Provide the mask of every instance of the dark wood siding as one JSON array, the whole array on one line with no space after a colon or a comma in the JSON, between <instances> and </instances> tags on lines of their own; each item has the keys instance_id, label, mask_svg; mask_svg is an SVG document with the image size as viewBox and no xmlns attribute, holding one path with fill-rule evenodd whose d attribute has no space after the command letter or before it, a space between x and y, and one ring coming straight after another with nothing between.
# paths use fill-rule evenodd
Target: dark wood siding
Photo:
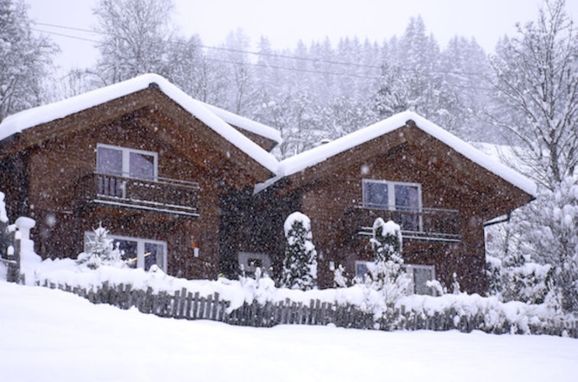
<instances>
[{"instance_id":1,"label":"dark wood siding","mask_svg":"<svg viewBox=\"0 0 578 382\"><path fill-rule=\"evenodd\" d=\"M263 192L274 204L276 199L285 195L299 194L301 211L311 218L314 241L317 247L319 256L318 278L321 287L333 286L333 273L330 269L329 262L344 265L349 276L354 276L354 260L372 260L368 237L358 235L347 221L350 211L362 202L362 179L371 179L413 183L421 184L422 204L423 208L454 209L459 215L460 242L431 241L404 239L403 252L406 263L414 264L433 265L438 279L447 286L451 285L452 273L456 273L464 291L482 293L488 288L484 271L485 259L483 224L487 220L524 204L529 200L529 196L459 154L452 149L414 127L404 127L390 134L378 138L328 159L321 163L292 176L284 183ZM364 225L371 226L374 222L369 220Z\"/></svg>"},{"instance_id":2,"label":"dark wood siding","mask_svg":"<svg viewBox=\"0 0 578 382\"><path fill-rule=\"evenodd\" d=\"M38 221L34 234L38 252L44 257L76 257L83 249L85 232L90 231L101 223L116 235L166 241L168 248L168 273L189 278L216 278L219 271L219 243L220 217L223 212L221 200L230 198L228 193L247 189L271 176L269 172L154 88L150 88L50 123L28 129L12 142L0 149L0 161L2 168L2 186L6 191L12 219L26 209L26 214ZM96 148L99 143L158 153L158 177L198 183L198 217L140 209L99 204L85 197L86 178L96 171ZM193 255L193 242L200 248L199 257Z\"/></svg>"}]
</instances>

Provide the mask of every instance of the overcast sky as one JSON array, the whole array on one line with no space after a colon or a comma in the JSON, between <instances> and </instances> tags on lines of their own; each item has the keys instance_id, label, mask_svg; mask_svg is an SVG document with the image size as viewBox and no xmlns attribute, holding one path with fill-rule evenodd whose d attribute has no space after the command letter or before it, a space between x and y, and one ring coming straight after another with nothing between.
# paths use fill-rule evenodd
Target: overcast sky
<instances>
[{"instance_id":1,"label":"overcast sky","mask_svg":"<svg viewBox=\"0 0 578 382\"><path fill-rule=\"evenodd\" d=\"M525 22L535 18L542 0L289 0L176 0L175 21L181 35L199 34L205 44L214 45L222 42L229 31L240 27L256 42L261 35L267 36L276 48L293 47L299 39L307 41L324 39L327 35L333 42L344 36L356 36L380 42L394 35L402 34L410 17L421 15L428 29L442 46L454 35L474 37L486 51L492 51L500 36L514 33L516 22ZM25 0L30 6L30 16L35 22L82 28L92 28L96 23L91 11L98 0ZM87 67L98 57L93 43L52 35L50 37L62 48L56 62L63 72L72 67ZM98 35L38 25L34 28L91 39L98 39ZM578 21L578 0L567 0L567 11L574 20Z\"/></svg>"}]
</instances>

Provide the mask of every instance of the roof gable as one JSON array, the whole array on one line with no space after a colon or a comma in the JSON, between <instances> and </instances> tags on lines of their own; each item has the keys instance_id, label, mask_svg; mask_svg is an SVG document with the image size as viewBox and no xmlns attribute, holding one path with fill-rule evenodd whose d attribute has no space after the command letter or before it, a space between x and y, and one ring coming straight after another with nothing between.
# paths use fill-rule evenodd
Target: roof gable
<instances>
[{"instance_id":1,"label":"roof gable","mask_svg":"<svg viewBox=\"0 0 578 382\"><path fill-rule=\"evenodd\" d=\"M272 173L276 173L278 166L278 162L273 155L266 151L239 131L227 123L205 104L192 98L177 87L162 77L155 74L146 74L126 81L78 95L61 101L26 110L8 117L0 123L0 141L10 136L21 132L29 128L57 120L118 98L132 94L147 88L152 84L156 85L160 91L194 117L199 120L223 138L232 144L262 166ZM240 117L243 126L249 126L248 119ZM226 112L229 120L234 113ZM225 114L223 110L219 108L221 116ZM267 129L261 128L261 133ZM268 135L273 135L269 130Z\"/></svg>"},{"instance_id":2,"label":"roof gable","mask_svg":"<svg viewBox=\"0 0 578 382\"><path fill-rule=\"evenodd\" d=\"M355 148L381 136L391 133L405 126L414 126L429 135L442 142L468 159L490 172L532 196L536 196L536 185L533 181L499 162L444 129L413 112L406 111L369 126L361 129L330 142L281 161L277 173L277 177L257 186L255 191L260 191L283 177L287 177L305 170L347 151Z\"/></svg>"}]
</instances>

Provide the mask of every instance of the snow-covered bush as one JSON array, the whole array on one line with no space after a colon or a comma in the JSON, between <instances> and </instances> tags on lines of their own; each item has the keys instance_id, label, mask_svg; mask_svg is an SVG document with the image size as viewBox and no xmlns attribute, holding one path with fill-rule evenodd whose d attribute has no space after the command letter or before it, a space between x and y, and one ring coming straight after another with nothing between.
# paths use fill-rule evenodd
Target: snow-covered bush
<instances>
[{"instance_id":1,"label":"snow-covered bush","mask_svg":"<svg viewBox=\"0 0 578 382\"><path fill-rule=\"evenodd\" d=\"M335 267L334 274L334 287L339 288L343 288L347 287L348 282L347 278L345 274L345 268L340 263L336 269Z\"/></svg>"},{"instance_id":2,"label":"snow-covered bush","mask_svg":"<svg viewBox=\"0 0 578 382\"><path fill-rule=\"evenodd\" d=\"M122 263L119 249L114 247L114 240L109 237L109 231L100 224L99 227L93 230L94 237L88 237L87 250L77 256L77 263L87 267L90 269L95 269L102 265L122 266Z\"/></svg>"},{"instance_id":3,"label":"snow-covered bush","mask_svg":"<svg viewBox=\"0 0 578 382\"><path fill-rule=\"evenodd\" d=\"M284 224L284 229L287 243L280 284L284 287L295 289L308 290L316 287L317 272L317 255L315 247L312 241L311 223L309 218L305 215L299 212L293 212L286 220Z\"/></svg>"},{"instance_id":4,"label":"snow-covered bush","mask_svg":"<svg viewBox=\"0 0 578 382\"><path fill-rule=\"evenodd\" d=\"M496 296L503 301L519 301L532 304L540 304L545 302L545 299L552 286L552 267L548 264L541 264L531 261L530 256L516 255L506 257L504 260L491 256L486 256L486 272L489 282L488 294Z\"/></svg>"},{"instance_id":5,"label":"snow-covered bush","mask_svg":"<svg viewBox=\"0 0 578 382\"><path fill-rule=\"evenodd\" d=\"M526 212L529 218L522 222L522 235L521 239L523 250L534 258L552 266L552 276L553 292L559 295L562 309L566 311L578 311L578 177L566 177L553 191L544 190L540 193L535 201L530 204Z\"/></svg>"},{"instance_id":6,"label":"snow-covered bush","mask_svg":"<svg viewBox=\"0 0 578 382\"><path fill-rule=\"evenodd\" d=\"M378 299L382 299L386 305L393 304L400 298L408 294L411 281L403 269L403 259L401 255L401 248L402 246L400 226L392 221L385 223L383 219L377 218L374 223L372 229L373 234L370 241L374 254L374 262L368 265L368 272L363 281L366 288L366 303L369 308L377 302L373 300L371 290L377 291L379 296ZM379 313L375 309L373 313Z\"/></svg>"},{"instance_id":7,"label":"snow-covered bush","mask_svg":"<svg viewBox=\"0 0 578 382\"><path fill-rule=\"evenodd\" d=\"M4 231L6 226L8 222L5 206L4 198L5 198L4 194L0 191L0 259L5 257L6 253L4 253L6 250L6 244L4 241ZM6 280L6 271L7 273L6 267L3 261L0 261L0 280Z\"/></svg>"},{"instance_id":8,"label":"snow-covered bush","mask_svg":"<svg viewBox=\"0 0 578 382\"><path fill-rule=\"evenodd\" d=\"M6 224L8 221L7 213L6 212L5 203L4 201L5 197L4 193L0 192L0 223L2 223Z\"/></svg>"}]
</instances>

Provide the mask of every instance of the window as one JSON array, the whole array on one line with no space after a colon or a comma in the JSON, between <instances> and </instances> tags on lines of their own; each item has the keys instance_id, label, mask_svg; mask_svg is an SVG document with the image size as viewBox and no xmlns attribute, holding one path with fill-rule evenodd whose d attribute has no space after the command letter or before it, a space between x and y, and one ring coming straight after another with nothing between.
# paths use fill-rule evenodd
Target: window
<instances>
[{"instance_id":1,"label":"window","mask_svg":"<svg viewBox=\"0 0 578 382\"><path fill-rule=\"evenodd\" d=\"M152 180L156 179L157 175L158 159L157 153L101 144L97 144L97 172L103 174L114 175L118 176Z\"/></svg>"},{"instance_id":2,"label":"window","mask_svg":"<svg viewBox=\"0 0 578 382\"><path fill-rule=\"evenodd\" d=\"M432 289L427 286L425 282L435 280L435 267L428 265L422 265L408 264L404 266L406 270L412 281L413 288L413 292L416 294L429 295L433 294Z\"/></svg>"},{"instance_id":3,"label":"window","mask_svg":"<svg viewBox=\"0 0 578 382\"><path fill-rule=\"evenodd\" d=\"M403 267L410 278L412 285L413 294L418 294L431 295L434 291L426 285L427 281L435 280L435 266L425 265L406 264ZM363 279L368 272L370 267L372 268L373 262L365 261L355 261L355 274L358 279Z\"/></svg>"},{"instance_id":4,"label":"window","mask_svg":"<svg viewBox=\"0 0 578 382\"><path fill-rule=\"evenodd\" d=\"M420 212L422 207L421 198L421 187L419 184L395 182L379 180L370 180L364 179L362 183L363 194L362 197L364 207L369 208L376 208L394 211L400 211L400 213L391 217L405 230L419 231L421 226Z\"/></svg>"},{"instance_id":5,"label":"window","mask_svg":"<svg viewBox=\"0 0 578 382\"><path fill-rule=\"evenodd\" d=\"M166 242L146 239L128 237L113 235L108 236L114 240L114 247L118 246L121 253L121 257L127 264L130 268L140 268L149 270L152 265L156 265L161 269L166 272L167 268L167 247ZM88 232L85 235L85 247L88 242L88 238L93 238L94 233Z\"/></svg>"},{"instance_id":6,"label":"window","mask_svg":"<svg viewBox=\"0 0 578 382\"><path fill-rule=\"evenodd\" d=\"M269 272L271 265L271 260L269 255L264 254L260 253L256 253L240 252L238 255L239 267L245 270L246 274L254 274L256 268L260 268L262 272Z\"/></svg>"},{"instance_id":7,"label":"window","mask_svg":"<svg viewBox=\"0 0 578 382\"><path fill-rule=\"evenodd\" d=\"M368 274L369 270L370 265L371 266L372 262L364 261L355 261L355 277L360 279L362 280L364 279L366 274Z\"/></svg>"}]
</instances>

